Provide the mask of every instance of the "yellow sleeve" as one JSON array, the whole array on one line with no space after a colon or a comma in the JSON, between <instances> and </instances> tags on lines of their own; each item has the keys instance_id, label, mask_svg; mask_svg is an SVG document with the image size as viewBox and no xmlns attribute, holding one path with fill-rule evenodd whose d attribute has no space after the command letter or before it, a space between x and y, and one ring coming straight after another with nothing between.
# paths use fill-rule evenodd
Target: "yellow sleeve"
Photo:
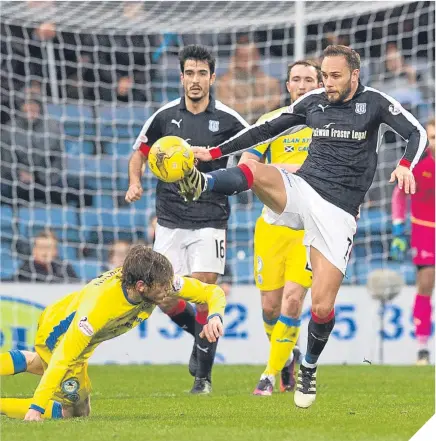
<instances>
[{"instance_id":1,"label":"yellow sleeve","mask_svg":"<svg viewBox=\"0 0 436 441\"><path fill-rule=\"evenodd\" d=\"M33 397L31 408L43 412L55 391L59 386L68 369L72 367L77 361L90 343L93 337L98 331L102 329L109 319L105 305L99 300L103 297L95 297L95 287L91 287L90 291L94 291L91 298L84 298L67 330L59 344L55 349L53 353L47 368L42 377Z\"/></svg>"},{"instance_id":2,"label":"yellow sleeve","mask_svg":"<svg viewBox=\"0 0 436 441\"><path fill-rule=\"evenodd\" d=\"M209 313L209 318L215 315L219 315L223 321L226 303L226 299L224 291L219 286L205 283L193 278L178 276L174 276L173 286L174 294L187 300L197 303L205 303L208 305Z\"/></svg>"},{"instance_id":3,"label":"yellow sleeve","mask_svg":"<svg viewBox=\"0 0 436 441\"><path fill-rule=\"evenodd\" d=\"M251 153L261 158L266 154L267 148L268 150L270 143L265 143L267 144L261 144L246 151L250 153ZM267 117L266 119L266 115L270 115L268 114L262 116L257 120L256 124L261 123L268 119Z\"/></svg>"},{"instance_id":4,"label":"yellow sleeve","mask_svg":"<svg viewBox=\"0 0 436 441\"><path fill-rule=\"evenodd\" d=\"M251 153L261 158L265 156L267 151L269 147L269 143L265 143L267 144L261 144L246 151L249 153Z\"/></svg>"}]
</instances>

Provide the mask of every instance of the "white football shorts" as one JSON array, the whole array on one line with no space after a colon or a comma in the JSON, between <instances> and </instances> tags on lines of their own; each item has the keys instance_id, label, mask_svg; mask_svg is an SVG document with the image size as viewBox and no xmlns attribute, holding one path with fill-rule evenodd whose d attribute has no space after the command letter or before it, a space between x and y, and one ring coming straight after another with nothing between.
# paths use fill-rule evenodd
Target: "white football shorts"
<instances>
[{"instance_id":1,"label":"white football shorts","mask_svg":"<svg viewBox=\"0 0 436 441\"><path fill-rule=\"evenodd\" d=\"M283 213L277 214L267 207L263 216L266 222L275 225L287 226L293 229L305 231L304 244L307 248L308 262L310 262L309 251L311 246L317 249L335 266L345 275L346 270L357 226L355 218L347 212L324 199L302 178L278 167L283 179L287 196L287 204Z\"/></svg>"}]
</instances>

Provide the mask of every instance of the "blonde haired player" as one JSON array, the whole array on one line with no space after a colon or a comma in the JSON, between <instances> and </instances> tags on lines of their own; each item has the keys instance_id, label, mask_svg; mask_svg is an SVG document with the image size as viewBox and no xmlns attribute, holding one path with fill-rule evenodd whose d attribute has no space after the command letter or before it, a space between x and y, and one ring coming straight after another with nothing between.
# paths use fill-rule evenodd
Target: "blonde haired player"
<instances>
[{"instance_id":1,"label":"blonde haired player","mask_svg":"<svg viewBox=\"0 0 436 441\"><path fill-rule=\"evenodd\" d=\"M295 385L294 374L295 361L293 351L297 341L300 328L300 317L303 303L307 290L311 286L312 274L307 264L306 250L303 244L304 231L296 231L287 227L268 224L261 215L256 223L254 241L254 270L256 287L261 291L261 297L264 327L271 344L268 363L254 392L255 395L271 396L273 391L276 375L281 372L280 391L293 391ZM276 164L302 164L306 158L313 131L309 127L305 127L295 133L280 137L270 143L258 146L242 154L241 163L251 159ZM314 62L302 60L288 66L287 75L288 80L286 84L292 103L309 91L322 87L322 78L319 66ZM286 106L261 116L259 123L275 117L284 111Z\"/></svg>"},{"instance_id":2,"label":"blonde haired player","mask_svg":"<svg viewBox=\"0 0 436 441\"><path fill-rule=\"evenodd\" d=\"M174 297L181 297L197 303L207 303L209 310L208 321L200 334L213 343L223 334L222 319L226 302L224 292L218 286L205 284L195 279L174 276L173 269L167 258L143 245L135 245L129 252L122 267L105 273L89 283L80 291L72 293L45 309L40 317L35 342L35 352L14 350L0 355L0 376L27 372L43 376L32 398L0 398L0 412L8 417L36 421L53 418L64 418L89 415L91 383L87 373L88 359L99 344L125 333L149 318L156 305Z\"/></svg>"}]
</instances>

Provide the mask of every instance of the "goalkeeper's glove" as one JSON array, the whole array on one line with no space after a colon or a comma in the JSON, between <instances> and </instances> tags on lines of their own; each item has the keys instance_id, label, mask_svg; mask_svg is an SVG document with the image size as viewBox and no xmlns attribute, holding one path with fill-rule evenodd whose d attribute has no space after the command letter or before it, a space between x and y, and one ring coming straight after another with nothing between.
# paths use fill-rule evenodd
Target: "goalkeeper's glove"
<instances>
[{"instance_id":1,"label":"goalkeeper's glove","mask_svg":"<svg viewBox=\"0 0 436 441\"><path fill-rule=\"evenodd\" d=\"M207 178L194 166L187 174L184 179L179 182L179 186L180 190L179 193L186 202L190 202L198 200L203 192L206 188Z\"/></svg>"},{"instance_id":2,"label":"goalkeeper's glove","mask_svg":"<svg viewBox=\"0 0 436 441\"><path fill-rule=\"evenodd\" d=\"M391 243L390 254L392 260L399 261L403 261L405 257L408 245L404 230L405 228L403 222L393 225L392 231L393 235L393 239Z\"/></svg>"}]
</instances>

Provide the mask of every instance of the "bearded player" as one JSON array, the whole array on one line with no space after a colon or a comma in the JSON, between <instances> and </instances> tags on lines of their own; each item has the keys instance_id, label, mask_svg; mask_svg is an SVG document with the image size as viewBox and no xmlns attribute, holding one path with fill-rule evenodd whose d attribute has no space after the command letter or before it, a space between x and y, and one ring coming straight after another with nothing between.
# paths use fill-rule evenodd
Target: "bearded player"
<instances>
[{"instance_id":1,"label":"bearded player","mask_svg":"<svg viewBox=\"0 0 436 441\"><path fill-rule=\"evenodd\" d=\"M39 320L35 343L35 352L15 350L0 354L0 375L4 376L27 372L43 376L32 398L1 398L0 403L0 413L12 418L23 418L30 421L85 416L90 414L90 398L91 384L87 371L89 358L99 344L125 333L149 318L155 307L171 297L181 297L196 303L207 303L210 314L201 334L213 343L223 334L222 318L225 306L225 294L218 286L205 284L195 279L174 276L173 269L167 258L143 245L135 245L129 252L122 267L105 273L88 284L80 291L71 293L44 310Z\"/></svg>"},{"instance_id":2,"label":"bearded player","mask_svg":"<svg viewBox=\"0 0 436 441\"><path fill-rule=\"evenodd\" d=\"M417 269L417 292L414 303L413 316L415 327L415 333L418 343L417 365L429 365L430 354L428 346L428 341L431 334L431 318L432 312L431 299L435 284L435 119L433 118L426 126L429 145L422 160L416 165L413 171L416 182L416 193L411 196L411 219L412 223L411 238L411 246L413 254L413 261ZM406 214L407 196L400 188L396 187L393 194L392 205L393 229L393 240L391 246L391 256L394 260L403 261L407 246L404 227Z\"/></svg>"},{"instance_id":3,"label":"bearded player","mask_svg":"<svg viewBox=\"0 0 436 441\"><path fill-rule=\"evenodd\" d=\"M293 350L297 342L301 324L300 317L303 303L307 290L311 286L312 274L307 264L306 251L303 241L304 231L296 231L286 227L267 224L261 215L256 223L254 239L254 270L256 287L260 289L264 327L270 343L270 351L267 365L254 392L254 395L271 396L274 388L276 376L280 372L280 391L293 391L295 385L294 374L295 361ZM306 158L313 131L306 127L293 134L280 137L270 143L260 145L244 153L239 164L250 160L278 164L302 164ZM288 80L286 84L292 102L312 90L322 87L322 78L320 67L312 61L301 60L288 66L287 75ZM287 109L283 107L260 117L258 124L275 117Z\"/></svg>"},{"instance_id":4,"label":"bearded player","mask_svg":"<svg viewBox=\"0 0 436 441\"><path fill-rule=\"evenodd\" d=\"M299 124L313 128L312 139L307 159L296 173L289 173L289 165L266 165L251 161L236 167L203 174L194 168L180 183L184 198L194 200L204 193L213 192L231 195L251 188L268 208L264 218L269 223L305 231L304 242L309 254L313 277L311 292L312 302L311 318L309 322L307 350L299 370L294 402L299 407L307 408L312 405L316 398L318 360L326 345L335 323L334 305L350 256L359 208L373 180L377 164L378 148L387 125L408 141L404 155L391 175L391 182L395 182L408 193L415 193L415 180L412 171L425 149L427 141L426 131L413 116L392 97L360 83L360 55L347 46L333 45L325 49L321 70L325 87L311 91L298 99L284 112L275 118L241 131L238 135L213 148L194 148L197 160L208 161L271 141L281 136L297 131Z\"/></svg>"}]
</instances>

